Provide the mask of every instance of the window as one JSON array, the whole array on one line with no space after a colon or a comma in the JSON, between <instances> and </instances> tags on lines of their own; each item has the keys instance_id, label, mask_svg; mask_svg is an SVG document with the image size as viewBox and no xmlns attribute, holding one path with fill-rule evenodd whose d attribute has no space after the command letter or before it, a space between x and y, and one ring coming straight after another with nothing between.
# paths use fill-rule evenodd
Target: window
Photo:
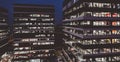
<instances>
[{"instance_id":1,"label":"window","mask_svg":"<svg viewBox=\"0 0 120 62\"><path fill-rule=\"evenodd\" d=\"M84 35L92 35L92 31L90 30L85 30L84 33Z\"/></svg>"},{"instance_id":2,"label":"window","mask_svg":"<svg viewBox=\"0 0 120 62\"><path fill-rule=\"evenodd\" d=\"M29 39L29 41L38 41L38 39Z\"/></svg>"},{"instance_id":3,"label":"window","mask_svg":"<svg viewBox=\"0 0 120 62\"><path fill-rule=\"evenodd\" d=\"M21 33L31 33L31 31L21 31Z\"/></svg>"},{"instance_id":4,"label":"window","mask_svg":"<svg viewBox=\"0 0 120 62\"><path fill-rule=\"evenodd\" d=\"M76 18L78 16L75 15L73 15L69 18L73 19L71 18Z\"/></svg>"},{"instance_id":5,"label":"window","mask_svg":"<svg viewBox=\"0 0 120 62\"><path fill-rule=\"evenodd\" d=\"M120 61L120 56L114 56L116 57L112 57L112 61L117 61L115 62Z\"/></svg>"},{"instance_id":6,"label":"window","mask_svg":"<svg viewBox=\"0 0 120 62\"><path fill-rule=\"evenodd\" d=\"M83 21L82 20L81 25L90 25L90 21Z\"/></svg>"},{"instance_id":7,"label":"window","mask_svg":"<svg viewBox=\"0 0 120 62\"><path fill-rule=\"evenodd\" d=\"M97 35L111 35L111 30L85 30L84 33L84 35L88 36Z\"/></svg>"},{"instance_id":8,"label":"window","mask_svg":"<svg viewBox=\"0 0 120 62\"><path fill-rule=\"evenodd\" d=\"M29 27L29 29L37 29L37 27Z\"/></svg>"},{"instance_id":9,"label":"window","mask_svg":"<svg viewBox=\"0 0 120 62\"><path fill-rule=\"evenodd\" d=\"M96 17L111 17L111 13L109 12L93 12L93 16Z\"/></svg>"},{"instance_id":10,"label":"window","mask_svg":"<svg viewBox=\"0 0 120 62\"><path fill-rule=\"evenodd\" d=\"M120 48L114 48L113 47L112 52L120 52Z\"/></svg>"},{"instance_id":11,"label":"window","mask_svg":"<svg viewBox=\"0 0 120 62\"><path fill-rule=\"evenodd\" d=\"M19 18L19 21L28 21L28 18Z\"/></svg>"},{"instance_id":12,"label":"window","mask_svg":"<svg viewBox=\"0 0 120 62\"><path fill-rule=\"evenodd\" d=\"M43 34L38 34L40 35L35 35L35 37L45 37L47 35Z\"/></svg>"},{"instance_id":13,"label":"window","mask_svg":"<svg viewBox=\"0 0 120 62\"><path fill-rule=\"evenodd\" d=\"M116 13L106 12L83 12L79 14L78 13L78 17L84 17L82 16L87 17L120 17L120 14ZM76 17L77 17L77 16L76 15Z\"/></svg>"},{"instance_id":14,"label":"window","mask_svg":"<svg viewBox=\"0 0 120 62\"><path fill-rule=\"evenodd\" d=\"M84 16L88 17L92 16L92 12L85 12L80 15L80 16Z\"/></svg>"},{"instance_id":15,"label":"window","mask_svg":"<svg viewBox=\"0 0 120 62\"><path fill-rule=\"evenodd\" d=\"M95 58L95 61L98 62L106 62L106 58L102 57L100 58Z\"/></svg>"},{"instance_id":16,"label":"window","mask_svg":"<svg viewBox=\"0 0 120 62\"><path fill-rule=\"evenodd\" d=\"M7 32L3 32L2 35L7 35L9 33Z\"/></svg>"},{"instance_id":17,"label":"window","mask_svg":"<svg viewBox=\"0 0 120 62\"><path fill-rule=\"evenodd\" d=\"M55 19L51 18L45 18L47 19L42 19L42 21L53 21Z\"/></svg>"},{"instance_id":18,"label":"window","mask_svg":"<svg viewBox=\"0 0 120 62\"><path fill-rule=\"evenodd\" d=\"M12 44L15 46L19 46L19 44L15 43L17 44Z\"/></svg>"},{"instance_id":19,"label":"window","mask_svg":"<svg viewBox=\"0 0 120 62\"><path fill-rule=\"evenodd\" d=\"M31 17L40 17L40 14L30 14Z\"/></svg>"},{"instance_id":20,"label":"window","mask_svg":"<svg viewBox=\"0 0 120 62\"><path fill-rule=\"evenodd\" d=\"M111 8L111 3L101 3L101 7L106 8Z\"/></svg>"},{"instance_id":21,"label":"window","mask_svg":"<svg viewBox=\"0 0 120 62\"><path fill-rule=\"evenodd\" d=\"M36 21L38 19L34 18L29 19L32 21Z\"/></svg>"},{"instance_id":22,"label":"window","mask_svg":"<svg viewBox=\"0 0 120 62\"><path fill-rule=\"evenodd\" d=\"M120 14L118 13L114 13L113 12L112 17L120 17Z\"/></svg>"},{"instance_id":23,"label":"window","mask_svg":"<svg viewBox=\"0 0 120 62\"><path fill-rule=\"evenodd\" d=\"M93 30L93 35L111 35L111 31L109 30Z\"/></svg>"},{"instance_id":24,"label":"window","mask_svg":"<svg viewBox=\"0 0 120 62\"><path fill-rule=\"evenodd\" d=\"M15 29L23 29L23 27L15 27Z\"/></svg>"},{"instance_id":25,"label":"window","mask_svg":"<svg viewBox=\"0 0 120 62\"><path fill-rule=\"evenodd\" d=\"M111 43L111 39L100 39L99 45L100 44L110 44Z\"/></svg>"},{"instance_id":26,"label":"window","mask_svg":"<svg viewBox=\"0 0 120 62\"><path fill-rule=\"evenodd\" d=\"M110 24L110 22L108 21L93 21L93 26L109 26Z\"/></svg>"},{"instance_id":27,"label":"window","mask_svg":"<svg viewBox=\"0 0 120 62\"><path fill-rule=\"evenodd\" d=\"M13 53L15 54L26 54L30 52L28 51L23 51L19 52L20 51Z\"/></svg>"},{"instance_id":28,"label":"window","mask_svg":"<svg viewBox=\"0 0 120 62\"><path fill-rule=\"evenodd\" d=\"M120 9L120 4L117 4L117 8Z\"/></svg>"},{"instance_id":29,"label":"window","mask_svg":"<svg viewBox=\"0 0 120 62\"><path fill-rule=\"evenodd\" d=\"M38 39L33 39L35 38L31 39L22 39L21 41L25 42L34 41L38 41Z\"/></svg>"},{"instance_id":30,"label":"window","mask_svg":"<svg viewBox=\"0 0 120 62\"><path fill-rule=\"evenodd\" d=\"M120 26L120 21L114 21L113 23L112 21L112 26Z\"/></svg>"},{"instance_id":31,"label":"window","mask_svg":"<svg viewBox=\"0 0 120 62\"><path fill-rule=\"evenodd\" d=\"M115 43L120 43L120 39L112 39L112 43L114 44Z\"/></svg>"},{"instance_id":32,"label":"window","mask_svg":"<svg viewBox=\"0 0 120 62\"><path fill-rule=\"evenodd\" d=\"M103 48L99 50L99 53L111 53L111 49L109 48Z\"/></svg>"},{"instance_id":33,"label":"window","mask_svg":"<svg viewBox=\"0 0 120 62\"><path fill-rule=\"evenodd\" d=\"M111 6L111 3L103 3L91 2L84 2L83 5L85 7L92 7L105 8L111 8L112 4Z\"/></svg>"},{"instance_id":34,"label":"window","mask_svg":"<svg viewBox=\"0 0 120 62\"><path fill-rule=\"evenodd\" d=\"M92 40L83 40L83 44L82 42L83 45L88 45L92 44Z\"/></svg>"},{"instance_id":35,"label":"window","mask_svg":"<svg viewBox=\"0 0 120 62\"><path fill-rule=\"evenodd\" d=\"M38 23L38 25L53 25L53 23Z\"/></svg>"},{"instance_id":36,"label":"window","mask_svg":"<svg viewBox=\"0 0 120 62\"><path fill-rule=\"evenodd\" d=\"M41 17L50 17L50 15L47 15L41 14Z\"/></svg>"},{"instance_id":37,"label":"window","mask_svg":"<svg viewBox=\"0 0 120 62\"><path fill-rule=\"evenodd\" d=\"M120 30L112 30L112 34L120 34Z\"/></svg>"},{"instance_id":38,"label":"window","mask_svg":"<svg viewBox=\"0 0 120 62\"><path fill-rule=\"evenodd\" d=\"M33 43L33 45L47 45L54 44L54 42L43 42L39 43Z\"/></svg>"},{"instance_id":39,"label":"window","mask_svg":"<svg viewBox=\"0 0 120 62\"><path fill-rule=\"evenodd\" d=\"M83 54L92 54L92 49L85 49L84 51L83 49Z\"/></svg>"}]
</instances>

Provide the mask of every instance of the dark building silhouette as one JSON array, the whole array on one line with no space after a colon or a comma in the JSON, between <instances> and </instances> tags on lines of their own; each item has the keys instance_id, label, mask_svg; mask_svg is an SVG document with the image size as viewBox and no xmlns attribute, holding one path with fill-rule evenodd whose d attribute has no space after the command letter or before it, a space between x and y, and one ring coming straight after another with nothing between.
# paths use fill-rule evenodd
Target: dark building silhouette
<instances>
[{"instance_id":1,"label":"dark building silhouette","mask_svg":"<svg viewBox=\"0 0 120 62\"><path fill-rule=\"evenodd\" d=\"M14 30L14 44L13 42L14 50L14 56L13 60L14 62L21 61L42 62L48 61L52 60L55 56L54 51L55 53L55 29L54 20L55 22L54 17L55 17L54 14L55 13L54 6L50 5L39 5L23 4L15 4L14 7L14 23L13 28L14 26L13 32Z\"/></svg>"},{"instance_id":2,"label":"dark building silhouette","mask_svg":"<svg viewBox=\"0 0 120 62\"><path fill-rule=\"evenodd\" d=\"M120 47L119 49L120 43L120 5L119 0L65 0L63 6L63 11L64 15L63 24L64 38L63 38L66 44L65 45L64 51L63 53L67 59L68 61L77 62L77 61L84 62L120 62Z\"/></svg>"},{"instance_id":3,"label":"dark building silhouette","mask_svg":"<svg viewBox=\"0 0 120 62\"><path fill-rule=\"evenodd\" d=\"M8 51L7 47L8 48L9 41L9 37L10 33L8 32L10 32L9 28L10 28L8 24L8 11L6 9L2 8L0 8L0 57L2 55L7 51Z\"/></svg>"}]
</instances>

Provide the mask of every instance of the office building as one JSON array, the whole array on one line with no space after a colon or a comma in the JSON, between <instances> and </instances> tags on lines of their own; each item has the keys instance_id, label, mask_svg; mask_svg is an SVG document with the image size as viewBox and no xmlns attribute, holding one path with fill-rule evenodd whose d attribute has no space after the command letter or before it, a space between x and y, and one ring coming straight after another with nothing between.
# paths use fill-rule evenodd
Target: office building
<instances>
[{"instance_id":1,"label":"office building","mask_svg":"<svg viewBox=\"0 0 120 62\"><path fill-rule=\"evenodd\" d=\"M65 47L63 51L63 53L67 59L68 61L77 62L77 61L84 62L120 62L120 1L118 0L64 0L63 9L64 18L63 19L63 26L64 36L66 36L62 39L65 41Z\"/></svg>"},{"instance_id":2,"label":"office building","mask_svg":"<svg viewBox=\"0 0 120 62\"><path fill-rule=\"evenodd\" d=\"M8 54L10 50L10 47L9 49L11 41L10 38L10 26L8 24L8 11L5 9L0 7L0 61L4 59L2 58L5 58L5 54Z\"/></svg>"},{"instance_id":3,"label":"office building","mask_svg":"<svg viewBox=\"0 0 120 62\"><path fill-rule=\"evenodd\" d=\"M13 61L16 62L26 61L27 62L27 61L32 62L40 62L51 61L55 56L55 46L54 48L55 42L55 38L54 17L55 17L54 15L55 11L54 6L50 5L41 5L25 4L14 4L14 23L13 27L15 28L13 28L14 34L14 44L13 42L14 50L14 56Z\"/></svg>"}]
</instances>

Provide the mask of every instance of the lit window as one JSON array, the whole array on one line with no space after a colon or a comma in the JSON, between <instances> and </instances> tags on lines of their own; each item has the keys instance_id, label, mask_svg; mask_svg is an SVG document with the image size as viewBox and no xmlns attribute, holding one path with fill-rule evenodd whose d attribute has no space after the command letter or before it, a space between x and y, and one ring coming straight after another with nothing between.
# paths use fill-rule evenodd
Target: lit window
<instances>
[{"instance_id":1,"label":"lit window","mask_svg":"<svg viewBox=\"0 0 120 62\"><path fill-rule=\"evenodd\" d=\"M29 39L22 39L22 41L27 41L28 43Z\"/></svg>"},{"instance_id":2,"label":"lit window","mask_svg":"<svg viewBox=\"0 0 120 62\"><path fill-rule=\"evenodd\" d=\"M94 21L93 24L93 26L109 26L111 24L107 21Z\"/></svg>"},{"instance_id":3,"label":"lit window","mask_svg":"<svg viewBox=\"0 0 120 62\"><path fill-rule=\"evenodd\" d=\"M93 12L93 16L96 17L111 17L111 13L109 12Z\"/></svg>"},{"instance_id":4,"label":"lit window","mask_svg":"<svg viewBox=\"0 0 120 62\"><path fill-rule=\"evenodd\" d=\"M42 14L41 17L50 17L50 15L46 15Z\"/></svg>"},{"instance_id":5,"label":"lit window","mask_svg":"<svg viewBox=\"0 0 120 62\"><path fill-rule=\"evenodd\" d=\"M29 19L32 21L36 21L38 19L34 18Z\"/></svg>"},{"instance_id":6,"label":"lit window","mask_svg":"<svg viewBox=\"0 0 120 62\"><path fill-rule=\"evenodd\" d=\"M113 23L112 21L112 26L120 26L120 21L114 21Z\"/></svg>"},{"instance_id":7,"label":"lit window","mask_svg":"<svg viewBox=\"0 0 120 62\"><path fill-rule=\"evenodd\" d=\"M116 13L114 13L113 12L112 17L120 17L120 14Z\"/></svg>"},{"instance_id":8,"label":"lit window","mask_svg":"<svg viewBox=\"0 0 120 62\"><path fill-rule=\"evenodd\" d=\"M75 15L73 15L69 18L76 18L78 16Z\"/></svg>"},{"instance_id":9,"label":"lit window","mask_svg":"<svg viewBox=\"0 0 120 62\"><path fill-rule=\"evenodd\" d=\"M120 4L117 4L118 9L120 9Z\"/></svg>"},{"instance_id":10,"label":"lit window","mask_svg":"<svg viewBox=\"0 0 120 62\"><path fill-rule=\"evenodd\" d=\"M28 18L19 18L19 21L28 21Z\"/></svg>"},{"instance_id":11,"label":"lit window","mask_svg":"<svg viewBox=\"0 0 120 62\"><path fill-rule=\"evenodd\" d=\"M38 39L28 39L31 41L38 41Z\"/></svg>"},{"instance_id":12,"label":"lit window","mask_svg":"<svg viewBox=\"0 0 120 62\"><path fill-rule=\"evenodd\" d=\"M19 44L14 44L14 46L19 46Z\"/></svg>"},{"instance_id":13,"label":"lit window","mask_svg":"<svg viewBox=\"0 0 120 62\"><path fill-rule=\"evenodd\" d=\"M83 21L82 20L81 25L90 25L90 21Z\"/></svg>"},{"instance_id":14,"label":"lit window","mask_svg":"<svg viewBox=\"0 0 120 62\"><path fill-rule=\"evenodd\" d=\"M120 39L112 39L112 43L120 43Z\"/></svg>"},{"instance_id":15,"label":"lit window","mask_svg":"<svg viewBox=\"0 0 120 62\"><path fill-rule=\"evenodd\" d=\"M112 30L112 34L120 34L120 30Z\"/></svg>"},{"instance_id":16,"label":"lit window","mask_svg":"<svg viewBox=\"0 0 120 62\"><path fill-rule=\"evenodd\" d=\"M42 21L51 21L51 19L47 18L49 19L42 19Z\"/></svg>"},{"instance_id":17,"label":"lit window","mask_svg":"<svg viewBox=\"0 0 120 62\"><path fill-rule=\"evenodd\" d=\"M31 17L40 17L40 14L30 14Z\"/></svg>"}]
</instances>

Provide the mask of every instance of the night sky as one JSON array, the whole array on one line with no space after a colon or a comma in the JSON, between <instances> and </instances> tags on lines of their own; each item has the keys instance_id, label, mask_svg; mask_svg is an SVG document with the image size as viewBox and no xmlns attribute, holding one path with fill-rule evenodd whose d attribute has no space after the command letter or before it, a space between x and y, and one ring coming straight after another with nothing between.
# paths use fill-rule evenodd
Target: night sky
<instances>
[{"instance_id":1,"label":"night sky","mask_svg":"<svg viewBox=\"0 0 120 62\"><path fill-rule=\"evenodd\" d=\"M9 23L12 24L13 18L12 19L13 9L13 4L31 4L44 5L54 5L55 7L55 12L56 10L55 14L56 24L58 24L56 25L61 24L62 18L62 6L63 0L0 0L0 7L6 8L9 12Z\"/></svg>"}]
</instances>

